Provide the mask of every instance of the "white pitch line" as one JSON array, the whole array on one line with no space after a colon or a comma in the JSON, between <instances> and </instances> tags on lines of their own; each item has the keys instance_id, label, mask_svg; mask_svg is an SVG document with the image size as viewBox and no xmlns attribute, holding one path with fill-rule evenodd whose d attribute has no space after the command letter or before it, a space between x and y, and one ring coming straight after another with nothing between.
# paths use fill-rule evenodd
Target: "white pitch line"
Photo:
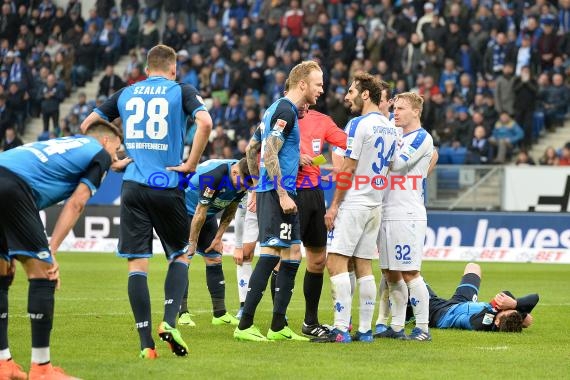
<instances>
[{"instance_id":1,"label":"white pitch line","mask_svg":"<svg viewBox=\"0 0 570 380\"><path fill-rule=\"evenodd\" d=\"M131 317L132 313L130 310L123 312L97 312L75 313L67 313L63 312L55 315L56 318L62 318L70 316L73 317L85 317L92 316L96 317L103 316L122 316L127 315ZM190 313L196 316L200 316L202 314L206 314L207 316L211 316L212 310L210 309L194 309L190 308ZM9 314L10 318L28 318L27 314L21 314ZM295 311L304 311L304 307L299 307L295 308L288 308L288 310ZM163 315L164 312L161 310L151 312L151 314L156 315ZM267 311L270 312L270 310Z\"/></svg>"},{"instance_id":2,"label":"white pitch line","mask_svg":"<svg viewBox=\"0 0 570 380\"><path fill-rule=\"evenodd\" d=\"M121 297L113 298L105 298L83 297L58 297L56 292L56 302L83 302L87 301L92 302L96 301L99 302L127 302L126 298ZM565 307L570 306L570 302L562 303L542 303L538 302L537 307ZM28 297L9 297L15 301L26 301ZM289 307L288 310L304 310L304 308L293 308Z\"/></svg>"},{"instance_id":3,"label":"white pitch line","mask_svg":"<svg viewBox=\"0 0 570 380\"><path fill-rule=\"evenodd\" d=\"M480 346L474 348L484 350L491 351L500 351L507 350L510 348L507 346Z\"/></svg>"}]
</instances>

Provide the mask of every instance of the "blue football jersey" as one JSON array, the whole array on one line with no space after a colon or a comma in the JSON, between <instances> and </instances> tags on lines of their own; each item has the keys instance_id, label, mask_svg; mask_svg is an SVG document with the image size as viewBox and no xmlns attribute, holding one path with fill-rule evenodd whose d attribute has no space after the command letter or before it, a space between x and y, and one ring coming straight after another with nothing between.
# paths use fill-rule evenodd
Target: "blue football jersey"
<instances>
[{"instance_id":1,"label":"blue football jersey","mask_svg":"<svg viewBox=\"0 0 570 380\"><path fill-rule=\"evenodd\" d=\"M276 190L275 178L271 178L265 167L263 158L266 144L268 136L274 136L283 140L283 145L278 153L278 157L282 178L282 187L292 194L296 194L296 181L300 158L300 135L298 121L298 111L296 106L287 98L281 98L272 104L265 113L259 126L259 131L261 139L260 179L255 192L262 192Z\"/></svg>"},{"instance_id":2,"label":"blue football jersey","mask_svg":"<svg viewBox=\"0 0 570 380\"><path fill-rule=\"evenodd\" d=\"M178 165L182 164L184 141L188 116L194 118L196 113L202 110L207 111L202 99L196 89L190 85L176 82L157 76L152 76L145 80L124 88L114 94L100 107L95 110L101 117L109 121L121 116L124 135L124 143L127 154L134 162L127 166L123 179L136 182L148 186L162 188L173 188L178 186L179 175L175 172L167 171L165 167Z\"/></svg>"},{"instance_id":3,"label":"blue football jersey","mask_svg":"<svg viewBox=\"0 0 570 380\"><path fill-rule=\"evenodd\" d=\"M86 184L94 195L111 164L111 157L94 137L78 135L73 137L65 137L27 144L0 154L0 166L7 168L25 181L31 189L38 209L43 209L68 198L77 187L80 182Z\"/></svg>"},{"instance_id":4,"label":"blue football jersey","mask_svg":"<svg viewBox=\"0 0 570 380\"><path fill-rule=\"evenodd\" d=\"M231 179L231 166L238 162L238 160L228 159L212 159L200 164L197 168L196 174L190 179L188 187L186 189L186 204L188 215L194 215L197 207L198 203L209 207L207 213L208 216L212 216L223 210L233 202L240 201L246 193L246 188L242 186L233 186Z\"/></svg>"},{"instance_id":5,"label":"blue football jersey","mask_svg":"<svg viewBox=\"0 0 570 380\"><path fill-rule=\"evenodd\" d=\"M496 312L494 312L492 307L489 303L481 302L464 302L451 306L449 309L440 319L437 324L437 327L443 329L450 328L470 330L478 330L480 329L473 325L473 318L480 315L484 318L482 323L485 325L491 326L495 316Z\"/></svg>"}]
</instances>

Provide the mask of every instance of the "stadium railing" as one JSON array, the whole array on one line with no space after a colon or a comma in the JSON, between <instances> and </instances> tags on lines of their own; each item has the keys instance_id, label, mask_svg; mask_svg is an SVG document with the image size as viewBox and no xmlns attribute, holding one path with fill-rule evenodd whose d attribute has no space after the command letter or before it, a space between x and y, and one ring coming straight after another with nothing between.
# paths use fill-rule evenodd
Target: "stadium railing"
<instances>
[{"instance_id":1,"label":"stadium railing","mask_svg":"<svg viewBox=\"0 0 570 380\"><path fill-rule=\"evenodd\" d=\"M427 181L426 198L426 206L431 209L439 209L486 210L501 210L504 170L505 166L501 165L438 165Z\"/></svg>"}]
</instances>

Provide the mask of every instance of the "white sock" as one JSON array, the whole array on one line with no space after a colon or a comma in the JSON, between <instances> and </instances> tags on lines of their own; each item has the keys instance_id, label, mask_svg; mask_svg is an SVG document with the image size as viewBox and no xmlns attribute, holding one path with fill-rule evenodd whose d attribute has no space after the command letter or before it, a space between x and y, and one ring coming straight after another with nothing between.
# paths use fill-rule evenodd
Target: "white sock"
<instances>
[{"instance_id":1,"label":"white sock","mask_svg":"<svg viewBox=\"0 0 570 380\"><path fill-rule=\"evenodd\" d=\"M238 290L239 298L240 303L244 302L247 295L248 286L252 272L252 262L243 262L243 265L236 265L237 271Z\"/></svg>"},{"instance_id":2,"label":"white sock","mask_svg":"<svg viewBox=\"0 0 570 380\"><path fill-rule=\"evenodd\" d=\"M351 284L349 274L345 272L334 276L330 277L331 283L331 291L333 300L334 314L334 326L344 332L348 331L349 323L350 323L352 299L351 292Z\"/></svg>"},{"instance_id":3,"label":"white sock","mask_svg":"<svg viewBox=\"0 0 570 380\"><path fill-rule=\"evenodd\" d=\"M408 289L404 280L403 279L395 283L389 283L389 296L391 304L392 319L391 324L392 329L397 332L402 330L405 324L405 320L406 310L408 298Z\"/></svg>"},{"instance_id":4,"label":"white sock","mask_svg":"<svg viewBox=\"0 0 570 380\"><path fill-rule=\"evenodd\" d=\"M365 333L371 330L372 321L375 308L375 302L377 293L374 275L369 275L358 279L360 308L359 313L359 332Z\"/></svg>"},{"instance_id":5,"label":"white sock","mask_svg":"<svg viewBox=\"0 0 570 380\"><path fill-rule=\"evenodd\" d=\"M7 349L0 350L0 360L7 360L11 358L11 354L9 348L5 348Z\"/></svg>"},{"instance_id":6,"label":"white sock","mask_svg":"<svg viewBox=\"0 0 570 380\"><path fill-rule=\"evenodd\" d=\"M50 347L48 347L36 348L32 347L31 352L31 362L34 363L41 364L46 363L50 361Z\"/></svg>"},{"instance_id":7,"label":"white sock","mask_svg":"<svg viewBox=\"0 0 570 380\"><path fill-rule=\"evenodd\" d=\"M350 291L351 296L353 296L356 288L356 275L354 271L350 271L352 272L348 272L348 273L350 280Z\"/></svg>"},{"instance_id":8,"label":"white sock","mask_svg":"<svg viewBox=\"0 0 570 380\"><path fill-rule=\"evenodd\" d=\"M390 314L389 295L389 290L387 280L383 275L380 280L379 291L379 314L376 323L377 324L387 325Z\"/></svg>"},{"instance_id":9,"label":"white sock","mask_svg":"<svg viewBox=\"0 0 570 380\"><path fill-rule=\"evenodd\" d=\"M410 300L416 320L416 327L419 327L423 332L428 332L429 314L429 293L423 277L419 276L406 284L409 290L409 296Z\"/></svg>"}]
</instances>

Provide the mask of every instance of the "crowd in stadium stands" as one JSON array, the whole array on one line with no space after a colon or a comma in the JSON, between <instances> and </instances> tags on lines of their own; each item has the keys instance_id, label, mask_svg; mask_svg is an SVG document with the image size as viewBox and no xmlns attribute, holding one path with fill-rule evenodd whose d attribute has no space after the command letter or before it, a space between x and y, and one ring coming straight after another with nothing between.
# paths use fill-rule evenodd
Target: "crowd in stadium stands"
<instances>
[{"instance_id":1,"label":"crowd in stadium stands","mask_svg":"<svg viewBox=\"0 0 570 380\"><path fill-rule=\"evenodd\" d=\"M123 86L145 79L143 61L147 50L159 42L172 46L178 53L179 80L194 85L208 102L216 130L206 154L211 158L241 157L246 144L266 107L282 95L286 78L291 68L304 59L315 59L324 68L326 95L319 99L317 108L331 116L340 128L348 121L343 99L349 79L357 70L365 70L389 82L395 94L409 90L418 92L425 100L422 124L432 135L440 150L440 163L491 164L515 160L519 163L534 163L526 152L541 135L562 126L568 113L570 73L570 1L442 0L422 1L404 0L360 1L338 0L126 0L97 0L87 19L82 19L80 0L70 0L65 8L56 7L51 0L3 1L0 18L0 136L5 136L8 148L17 144L17 134L23 134L28 116L43 117L44 131L40 139L76 133L81 122L94 106ZM59 115L59 105L74 89L85 85L98 70L105 70L96 101L88 102L82 95L69 115ZM570 164L570 148L568 144L560 149L547 149L539 164L558 165ZM125 73L114 73L113 64L125 53L131 58ZM186 142L191 145L194 130L190 127Z\"/></svg>"}]
</instances>

